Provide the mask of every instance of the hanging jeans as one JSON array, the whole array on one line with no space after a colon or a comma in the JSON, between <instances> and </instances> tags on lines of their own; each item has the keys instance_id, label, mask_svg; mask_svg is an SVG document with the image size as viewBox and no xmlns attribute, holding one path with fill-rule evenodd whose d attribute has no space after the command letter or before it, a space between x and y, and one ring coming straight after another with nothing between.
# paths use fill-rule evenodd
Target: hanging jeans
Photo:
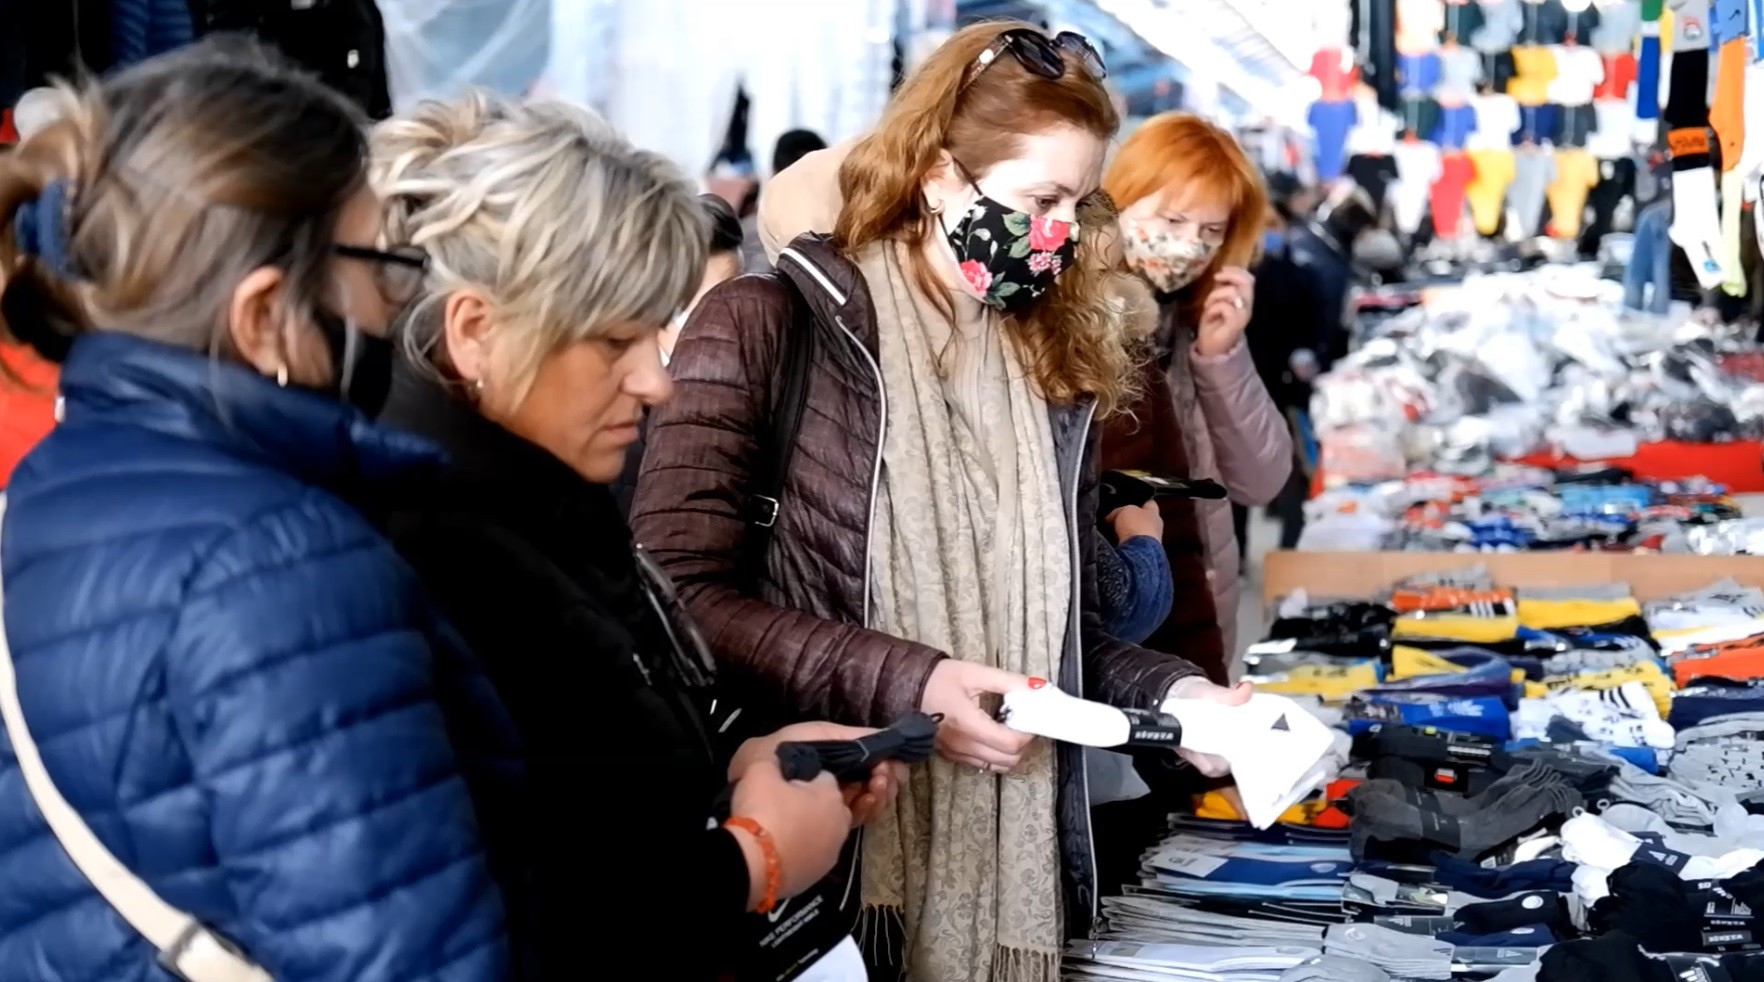
<instances>
[{"instance_id":1,"label":"hanging jeans","mask_svg":"<svg viewBox=\"0 0 1764 982\"><path fill-rule=\"evenodd\" d=\"M1662 314L1668 310L1671 300L1670 264L1672 247L1668 232L1671 215L1670 201L1659 201L1643 209L1637 219L1633 239L1633 250L1623 276L1624 304L1628 308ZM1652 284L1652 294L1648 295L1646 287Z\"/></svg>"}]
</instances>

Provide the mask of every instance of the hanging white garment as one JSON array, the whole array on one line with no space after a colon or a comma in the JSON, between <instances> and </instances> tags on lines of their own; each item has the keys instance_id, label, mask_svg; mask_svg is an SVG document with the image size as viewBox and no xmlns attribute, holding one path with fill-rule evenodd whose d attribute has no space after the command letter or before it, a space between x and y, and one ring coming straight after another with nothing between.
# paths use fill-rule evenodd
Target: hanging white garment
<instances>
[{"instance_id":1,"label":"hanging white garment","mask_svg":"<svg viewBox=\"0 0 1764 982\"><path fill-rule=\"evenodd\" d=\"M551 0L377 0L384 24L388 86L395 110L404 111L426 98L449 98L472 86L481 86L509 95L527 95L539 79L547 62L551 38Z\"/></svg>"}]
</instances>

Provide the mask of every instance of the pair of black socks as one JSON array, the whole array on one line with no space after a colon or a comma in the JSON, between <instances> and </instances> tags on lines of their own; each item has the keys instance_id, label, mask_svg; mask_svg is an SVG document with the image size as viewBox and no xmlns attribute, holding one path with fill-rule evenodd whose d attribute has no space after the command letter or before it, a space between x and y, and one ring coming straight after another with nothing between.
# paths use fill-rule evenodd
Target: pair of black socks
<instances>
[{"instance_id":1,"label":"pair of black socks","mask_svg":"<svg viewBox=\"0 0 1764 982\"><path fill-rule=\"evenodd\" d=\"M1356 858L1364 858L1369 845L1375 842L1424 843L1466 859L1474 859L1492 851L1553 820L1567 816L1584 803L1582 797L1562 777L1541 763L1531 763L1513 770L1479 795L1447 803L1442 796L1429 795L1375 781L1354 790L1349 799L1353 816L1350 845Z\"/></svg>"}]
</instances>

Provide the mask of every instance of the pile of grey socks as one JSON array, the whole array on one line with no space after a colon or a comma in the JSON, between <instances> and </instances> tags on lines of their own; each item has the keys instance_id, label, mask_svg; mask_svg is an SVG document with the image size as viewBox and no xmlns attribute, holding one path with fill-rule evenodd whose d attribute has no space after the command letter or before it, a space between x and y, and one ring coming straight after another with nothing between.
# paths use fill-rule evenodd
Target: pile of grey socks
<instances>
[{"instance_id":1,"label":"pile of grey socks","mask_svg":"<svg viewBox=\"0 0 1764 982\"><path fill-rule=\"evenodd\" d=\"M1449 980L1452 976L1454 945L1425 936L1405 934L1371 924L1343 924L1330 926L1325 936L1324 954L1368 963L1395 977L1422 980Z\"/></svg>"},{"instance_id":2,"label":"pile of grey socks","mask_svg":"<svg viewBox=\"0 0 1764 982\"><path fill-rule=\"evenodd\" d=\"M1764 713L1740 713L1715 718L1679 732L1675 752L1668 769L1670 776L1693 790L1721 788L1732 794L1742 794L1764 789L1764 743L1757 738L1764 730Z\"/></svg>"}]
</instances>

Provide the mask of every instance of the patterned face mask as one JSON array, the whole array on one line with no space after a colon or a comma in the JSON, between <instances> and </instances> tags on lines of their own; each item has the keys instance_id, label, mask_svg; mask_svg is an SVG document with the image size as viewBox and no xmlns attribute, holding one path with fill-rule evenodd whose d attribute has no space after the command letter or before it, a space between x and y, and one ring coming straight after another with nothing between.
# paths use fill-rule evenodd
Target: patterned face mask
<instances>
[{"instance_id":1,"label":"patterned face mask","mask_svg":"<svg viewBox=\"0 0 1764 982\"><path fill-rule=\"evenodd\" d=\"M1137 222L1123 221L1124 250L1129 267L1147 281L1152 288L1161 293L1174 293L1195 281L1206 268L1217 251L1218 246L1198 240L1180 237L1166 230L1152 230Z\"/></svg>"},{"instance_id":2,"label":"patterned face mask","mask_svg":"<svg viewBox=\"0 0 1764 982\"><path fill-rule=\"evenodd\" d=\"M945 231L956 256L962 276L984 303L1007 313L1021 313L1033 305L1051 287L1056 277L1072 265L1079 236L1079 225L1045 217L1034 217L1011 208L982 195L953 229Z\"/></svg>"}]
</instances>

